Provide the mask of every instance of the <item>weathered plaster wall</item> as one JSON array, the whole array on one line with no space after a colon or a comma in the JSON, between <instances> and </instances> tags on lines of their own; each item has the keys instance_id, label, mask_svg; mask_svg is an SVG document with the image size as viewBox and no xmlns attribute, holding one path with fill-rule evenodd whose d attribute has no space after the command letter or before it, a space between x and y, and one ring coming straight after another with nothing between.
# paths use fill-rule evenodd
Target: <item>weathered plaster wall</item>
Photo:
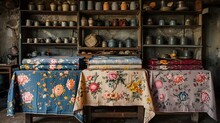
<instances>
[{"instance_id":1,"label":"weathered plaster wall","mask_svg":"<svg viewBox=\"0 0 220 123\"><path fill-rule=\"evenodd\" d=\"M204 33L204 39L206 43L207 47L206 48L206 68L212 71L213 80L215 89L215 91L219 93L220 91L219 89L220 85L220 12L219 14L220 8L210 8L209 11L209 13L204 15L203 17L204 23L203 21Z\"/></svg>"},{"instance_id":2,"label":"weathered plaster wall","mask_svg":"<svg viewBox=\"0 0 220 123\"><path fill-rule=\"evenodd\" d=\"M15 29L16 25L18 24L19 16L18 9L9 9L5 6L5 2L4 1L0 1L0 62L7 62L7 60L6 56L9 52L9 49L11 46L18 45L18 37L16 36L18 33L18 28Z\"/></svg>"}]
</instances>

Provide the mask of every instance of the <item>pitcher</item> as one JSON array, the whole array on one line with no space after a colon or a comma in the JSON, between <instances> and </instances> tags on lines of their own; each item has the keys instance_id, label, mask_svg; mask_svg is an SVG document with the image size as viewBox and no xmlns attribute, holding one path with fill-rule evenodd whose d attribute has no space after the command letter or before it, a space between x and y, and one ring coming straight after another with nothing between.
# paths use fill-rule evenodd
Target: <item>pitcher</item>
<instances>
[{"instance_id":1,"label":"pitcher","mask_svg":"<svg viewBox=\"0 0 220 123\"><path fill-rule=\"evenodd\" d=\"M121 10L127 10L128 6L129 5L125 2L122 2L120 6L121 8Z\"/></svg>"}]
</instances>

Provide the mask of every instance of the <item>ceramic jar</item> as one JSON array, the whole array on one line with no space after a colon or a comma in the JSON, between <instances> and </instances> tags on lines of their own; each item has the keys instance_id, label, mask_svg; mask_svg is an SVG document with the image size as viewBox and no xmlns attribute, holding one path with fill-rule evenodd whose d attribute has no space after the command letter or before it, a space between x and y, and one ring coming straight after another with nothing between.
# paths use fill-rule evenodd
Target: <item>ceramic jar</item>
<instances>
[{"instance_id":1,"label":"ceramic jar","mask_svg":"<svg viewBox=\"0 0 220 123\"><path fill-rule=\"evenodd\" d=\"M59 37L55 39L55 43L61 43L62 41L63 40Z\"/></svg>"},{"instance_id":2,"label":"ceramic jar","mask_svg":"<svg viewBox=\"0 0 220 123\"><path fill-rule=\"evenodd\" d=\"M71 40L74 45L75 43L76 45L77 41L76 37L72 37L72 40Z\"/></svg>"},{"instance_id":3,"label":"ceramic jar","mask_svg":"<svg viewBox=\"0 0 220 123\"><path fill-rule=\"evenodd\" d=\"M45 43L51 43L51 38L46 38Z\"/></svg>"},{"instance_id":4,"label":"ceramic jar","mask_svg":"<svg viewBox=\"0 0 220 123\"><path fill-rule=\"evenodd\" d=\"M62 11L62 4L60 3L57 4L57 9L58 11Z\"/></svg>"},{"instance_id":5,"label":"ceramic jar","mask_svg":"<svg viewBox=\"0 0 220 123\"><path fill-rule=\"evenodd\" d=\"M77 11L77 4L75 3L71 3L70 6L70 11Z\"/></svg>"},{"instance_id":6,"label":"ceramic jar","mask_svg":"<svg viewBox=\"0 0 220 123\"><path fill-rule=\"evenodd\" d=\"M31 26L32 24L32 20L28 19L26 21L26 26Z\"/></svg>"},{"instance_id":7,"label":"ceramic jar","mask_svg":"<svg viewBox=\"0 0 220 123\"><path fill-rule=\"evenodd\" d=\"M131 1L130 4L130 10L136 10L138 7L139 6L138 3L134 2L136 1Z\"/></svg>"},{"instance_id":8,"label":"ceramic jar","mask_svg":"<svg viewBox=\"0 0 220 123\"><path fill-rule=\"evenodd\" d=\"M69 11L69 3L65 2L63 2L62 6L62 10L65 11Z\"/></svg>"},{"instance_id":9,"label":"ceramic jar","mask_svg":"<svg viewBox=\"0 0 220 123\"><path fill-rule=\"evenodd\" d=\"M63 27L67 26L67 22L66 21L62 21L61 24L62 28Z\"/></svg>"},{"instance_id":10,"label":"ceramic jar","mask_svg":"<svg viewBox=\"0 0 220 123\"><path fill-rule=\"evenodd\" d=\"M87 26L88 24L88 22L86 18L84 17L82 17L81 20L81 26Z\"/></svg>"},{"instance_id":11,"label":"ceramic jar","mask_svg":"<svg viewBox=\"0 0 220 123\"><path fill-rule=\"evenodd\" d=\"M165 20L161 19L159 21L159 25L162 26L166 25L165 24Z\"/></svg>"},{"instance_id":12,"label":"ceramic jar","mask_svg":"<svg viewBox=\"0 0 220 123\"><path fill-rule=\"evenodd\" d=\"M69 43L69 39L68 38L64 38L64 43Z\"/></svg>"},{"instance_id":13,"label":"ceramic jar","mask_svg":"<svg viewBox=\"0 0 220 123\"><path fill-rule=\"evenodd\" d=\"M170 24L168 25L175 26L176 24L176 20L170 20Z\"/></svg>"},{"instance_id":14,"label":"ceramic jar","mask_svg":"<svg viewBox=\"0 0 220 123\"><path fill-rule=\"evenodd\" d=\"M108 2L104 2L103 6L103 10L109 10L110 9L109 4Z\"/></svg>"},{"instance_id":15,"label":"ceramic jar","mask_svg":"<svg viewBox=\"0 0 220 123\"><path fill-rule=\"evenodd\" d=\"M50 10L52 11L56 11L57 7L57 5L53 2L51 3L50 4Z\"/></svg>"},{"instance_id":16,"label":"ceramic jar","mask_svg":"<svg viewBox=\"0 0 220 123\"><path fill-rule=\"evenodd\" d=\"M148 35L147 35L145 39L145 44L148 45L153 44L152 39L152 37Z\"/></svg>"},{"instance_id":17,"label":"ceramic jar","mask_svg":"<svg viewBox=\"0 0 220 123\"><path fill-rule=\"evenodd\" d=\"M44 9L44 4L38 4L37 7L38 12L39 11L43 11Z\"/></svg>"},{"instance_id":18,"label":"ceramic jar","mask_svg":"<svg viewBox=\"0 0 220 123\"><path fill-rule=\"evenodd\" d=\"M102 3L100 2L96 2L95 5L95 10L102 10Z\"/></svg>"},{"instance_id":19,"label":"ceramic jar","mask_svg":"<svg viewBox=\"0 0 220 123\"><path fill-rule=\"evenodd\" d=\"M88 20L89 26L93 26L93 24L94 22L92 17L91 16Z\"/></svg>"},{"instance_id":20,"label":"ceramic jar","mask_svg":"<svg viewBox=\"0 0 220 123\"><path fill-rule=\"evenodd\" d=\"M114 39L110 39L108 42L108 47L117 47L117 41Z\"/></svg>"},{"instance_id":21,"label":"ceramic jar","mask_svg":"<svg viewBox=\"0 0 220 123\"><path fill-rule=\"evenodd\" d=\"M163 37L159 35L160 36L157 36L156 40L156 44L159 45L165 44L164 43Z\"/></svg>"},{"instance_id":22,"label":"ceramic jar","mask_svg":"<svg viewBox=\"0 0 220 123\"><path fill-rule=\"evenodd\" d=\"M80 10L85 10L86 7L85 2L86 1L82 0L80 2Z\"/></svg>"},{"instance_id":23,"label":"ceramic jar","mask_svg":"<svg viewBox=\"0 0 220 123\"><path fill-rule=\"evenodd\" d=\"M130 38L129 38L125 40L126 44L126 47L129 47L127 48L132 47L132 42L134 41Z\"/></svg>"},{"instance_id":24,"label":"ceramic jar","mask_svg":"<svg viewBox=\"0 0 220 123\"><path fill-rule=\"evenodd\" d=\"M28 10L35 10L35 6L34 2L29 2L28 6Z\"/></svg>"},{"instance_id":25,"label":"ceramic jar","mask_svg":"<svg viewBox=\"0 0 220 123\"><path fill-rule=\"evenodd\" d=\"M102 47L107 47L107 42L106 41L102 41Z\"/></svg>"},{"instance_id":26,"label":"ceramic jar","mask_svg":"<svg viewBox=\"0 0 220 123\"><path fill-rule=\"evenodd\" d=\"M180 45L188 45L188 39L184 36L183 35L180 39Z\"/></svg>"},{"instance_id":27,"label":"ceramic jar","mask_svg":"<svg viewBox=\"0 0 220 123\"><path fill-rule=\"evenodd\" d=\"M130 26L137 26L137 20L138 19L134 18L130 20Z\"/></svg>"},{"instance_id":28,"label":"ceramic jar","mask_svg":"<svg viewBox=\"0 0 220 123\"><path fill-rule=\"evenodd\" d=\"M94 1L91 0L87 1L87 10L93 10L93 2Z\"/></svg>"},{"instance_id":29,"label":"ceramic jar","mask_svg":"<svg viewBox=\"0 0 220 123\"><path fill-rule=\"evenodd\" d=\"M120 6L121 8L121 10L127 10L128 6L129 5L125 2L122 2Z\"/></svg>"},{"instance_id":30,"label":"ceramic jar","mask_svg":"<svg viewBox=\"0 0 220 123\"><path fill-rule=\"evenodd\" d=\"M46 19L45 26L50 26L50 22L51 21L47 20Z\"/></svg>"},{"instance_id":31,"label":"ceramic jar","mask_svg":"<svg viewBox=\"0 0 220 123\"><path fill-rule=\"evenodd\" d=\"M111 8L113 9L111 10L118 10L119 8L118 3L116 2L112 2Z\"/></svg>"},{"instance_id":32,"label":"ceramic jar","mask_svg":"<svg viewBox=\"0 0 220 123\"><path fill-rule=\"evenodd\" d=\"M121 41L119 41L118 46L119 48L123 47L123 42Z\"/></svg>"},{"instance_id":33,"label":"ceramic jar","mask_svg":"<svg viewBox=\"0 0 220 123\"><path fill-rule=\"evenodd\" d=\"M176 37L174 36L170 36L168 42L169 45L176 45L177 43Z\"/></svg>"}]
</instances>

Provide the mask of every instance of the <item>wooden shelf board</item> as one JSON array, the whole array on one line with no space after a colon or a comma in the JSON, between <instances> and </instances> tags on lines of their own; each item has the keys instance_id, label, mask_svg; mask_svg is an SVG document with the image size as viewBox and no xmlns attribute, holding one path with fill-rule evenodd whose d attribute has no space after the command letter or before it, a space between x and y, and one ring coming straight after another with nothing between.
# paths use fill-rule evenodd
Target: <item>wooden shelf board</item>
<instances>
[{"instance_id":1,"label":"wooden shelf board","mask_svg":"<svg viewBox=\"0 0 220 123\"><path fill-rule=\"evenodd\" d=\"M42 29L40 28L47 29L77 29L77 26L70 27L68 26L63 27L61 26L23 26L25 25L21 26L21 28L32 28L30 29L35 28L33 29L37 28L35 29Z\"/></svg>"},{"instance_id":2,"label":"wooden shelf board","mask_svg":"<svg viewBox=\"0 0 220 123\"><path fill-rule=\"evenodd\" d=\"M148 28L178 28L182 29L187 28L199 28L203 26L200 25L188 25L190 26L186 25L177 25L173 26L167 25L162 26L158 25L143 25L143 27Z\"/></svg>"},{"instance_id":3,"label":"wooden shelf board","mask_svg":"<svg viewBox=\"0 0 220 123\"><path fill-rule=\"evenodd\" d=\"M116 29L114 30L120 29L118 30L123 29L138 29L138 26L123 26L125 27L121 26L80 26L81 29L100 29L98 30L104 29L102 30L107 29Z\"/></svg>"},{"instance_id":4,"label":"wooden shelf board","mask_svg":"<svg viewBox=\"0 0 220 123\"><path fill-rule=\"evenodd\" d=\"M155 15L153 14L158 15L192 15L201 14L201 12L199 11L167 11L153 10L150 11L142 10L143 14L150 14Z\"/></svg>"},{"instance_id":5,"label":"wooden shelf board","mask_svg":"<svg viewBox=\"0 0 220 123\"><path fill-rule=\"evenodd\" d=\"M96 15L137 15L139 12L139 10L80 10L79 12L83 14Z\"/></svg>"},{"instance_id":6,"label":"wooden shelf board","mask_svg":"<svg viewBox=\"0 0 220 123\"><path fill-rule=\"evenodd\" d=\"M77 15L78 12L76 11L55 11L45 10L41 11L35 10L20 10L22 14L23 13L34 14L49 15Z\"/></svg>"},{"instance_id":7,"label":"wooden shelf board","mask_svg":"<svg viewBox=\"0 0 220 123\"><path fill-rule=\"evenodd\" d=\"M134 48L136 47L131 48L127 48L123 47L124 48L113 48L105 47L107 48L99 47L79 47L79 50L119 50L117 51L124 50L142 50L139 48Z\"/></svg>"},{"instance_id":8,"label":"wooden shelf board","mask_svg":"<svg viewBox=\"0 0 220 123\"><path fill-rule=\"evenodd\" d=\"M163 48L164 47L165 48L170 47L174 47L187 48L202 48L202 46L200 45L155 45L157 44L149 45L145 45L144 43L143 47L159 47Z\"/></svg>"},{"instance_id":9,"label":"wooden shelf board","mask_svg":"<svg viewBox=\"0 0 220 123\"><path fill-rule=\"evenodd\" d=\"M78 46L76 44L68 43L23 43L21 44L28 45L54 45L57 46L55 45L61 46L59 45L64 46L71 46L69 45L74 46Z\"/></svg>"}]
</instances>

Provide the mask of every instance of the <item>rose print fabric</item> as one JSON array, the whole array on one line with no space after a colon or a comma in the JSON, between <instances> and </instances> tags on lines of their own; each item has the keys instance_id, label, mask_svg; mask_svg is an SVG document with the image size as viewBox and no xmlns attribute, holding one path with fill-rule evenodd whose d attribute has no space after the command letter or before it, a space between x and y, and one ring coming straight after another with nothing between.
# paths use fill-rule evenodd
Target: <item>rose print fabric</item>
<instances>
[{"instance_id":1,"label":"rose print fabric","mask_svg":"<svg viewBox=\"0 0 220 123\"><path fill-rule=\"evenodd\" d=\"M210 71L204 70L168 70L164 71L158 70L149 70L150 78L150 86L155 108L156 111L163 112L204 112L208 113L209 116L216 120L217 120L216 113L216 108L214 90Z\"/></svg>"},{"instance_id":2,"label":"rose print fabric","mask_svg":"<svg viewBox=\"0 0 220 123\"><path fill-rule=\"evenodd\" d=\"M100 71L100 69L104 70L107 69L107 70L111 69L115 70L120 69L126 70L131 69L141 69L142 67L142 65L89 65L88 64L87 69L95 70L99 69Z\"/></svg>"},{"instance_id":3,"label":"rose print fabric","mask_svg":"<svg viewBox=\"0 0 220 123\"><path fill-rule=\"evenodd\" d=\"M37 65L31 65L25 64L27 65L20 65L20 70L79 70L80 69L78 64L74 65L67 65L69 64L65 65L54 65L56 64L45 65L41 64Z\"/></svg>"},{"instance_id":4,"label":"rose print fabric","mask_svg":"<svg viewBox=\"0 0 220 123\"><path fill-rule=\"evenodd\" d=\"M39 56L39 57L24 59L22 60L22 64L25 65L40 65L38 64L47 65L51 64L58 65L72 65L79 64L83 62L83 57L79 56Z\"/></svg>"},{"instance_id":5,"label":"rose print fabric","mask_svg":"<svg viewBox=\"0 0 220 123\"><path fill-rule=\"evenodd\" d=\"M24 70L14 71L8 95L7 108L7 116L14 116L16 111L21 112L37 114L52 114L73 115L73 108L76 98L76 92L78 87L81 70L74 71L68 70L56 70L52 71L42 70L38 71L28 70L30 71ZM78 119L82 118L82 114L75 114Z\"/></svg>"},{"instance_id":6,"label":"rose print fabric","mask_svg":"<svg viewBox=\"0 0 220 123\"><path fill-rule=\"evenodd\" d=\"M87 105L88 106L143 106L145 109L144 123L146 123L150 121L154 116L155 115L152 100L148 86L147 78L147 74L145 70L141 69L142 70L83 70L80 79L80 83L78 87L76 100L74 106L74 112L77 113L82 113L83 106Z\"/></svg>"},{"instance_id":7,"label":"rose print fabric","mask_svg":"<svg viewBox=\"0 0 220 123\"><path fill-rule=\"evenodd\" d=\"M154 65L149 65L148 64L147 69L154 70L198 70L203 69L203 66L201 65L158 65L152 66Z\"/></svg>"}]
</instances>

